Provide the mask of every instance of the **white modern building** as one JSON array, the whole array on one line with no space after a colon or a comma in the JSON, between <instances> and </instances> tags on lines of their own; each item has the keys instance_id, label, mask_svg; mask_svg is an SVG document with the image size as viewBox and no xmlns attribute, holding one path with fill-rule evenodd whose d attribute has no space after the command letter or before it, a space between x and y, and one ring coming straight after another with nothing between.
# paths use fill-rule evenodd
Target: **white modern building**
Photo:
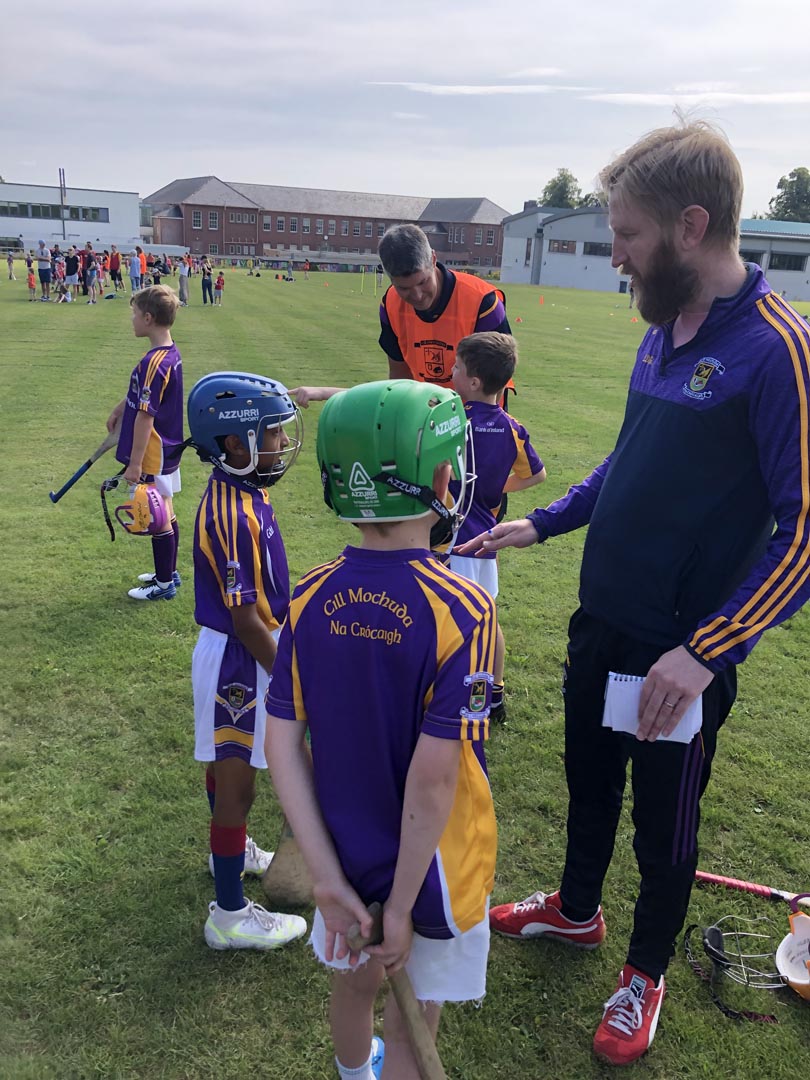
<instances>
[{"instance_id":1,"label":"white modern building","mask_svg":"<svg viewBox=\"0 0 810 1080\"><path fill-rule=\"evenodd\" d=\"M123 250L128 250L140 241L139 193L66 187L63 207L58 186L11 183L1 183L0 188L0 250L29 250L36 247L41 238L50 247L56 242L64 249L73 244L81 247L89 240L94 247L103 249L114 243Z\"/></svg>"},{"instance_id":2,"label":"white modern building","mask_svg":"<svg viewBox=\"0 0 810 1080\"><path fill-rule=\"evenodd\" d=\"M602 291L627 292L629 278L618 276L611 264L611 236L605 208L590 208L559 211L529 203L522 212L503 219L503 258L501 268L501 281L506 284L519 283ZM790 300L810 300L810 224L744 218L741 224L740 252L744 259L762 266L772 287Z\"/></svg>"}]
</instances>

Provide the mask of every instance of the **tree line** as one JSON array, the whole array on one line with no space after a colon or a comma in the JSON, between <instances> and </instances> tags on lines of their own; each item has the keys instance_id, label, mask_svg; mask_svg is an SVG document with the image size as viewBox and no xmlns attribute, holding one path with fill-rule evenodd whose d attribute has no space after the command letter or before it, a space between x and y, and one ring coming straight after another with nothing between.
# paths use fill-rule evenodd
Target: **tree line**
<instances>
[{"instance_id":1,"label":"tree line","mask_svg":"<svg viewBox=\"0 0 810 1080\"><path fill-rule=\"evenodd\" d=\"M777 184L777 193L769 202L769 212L764 215L754 215L773 220L803 222L810 222L810 169L798 166L785 176L781 177ZM600 205L600 198L597 192L583 193L577 177L568 168L559 168L555 174L546 184L539 197L539 205L561 209L574 209Z\"/></svg>"}]
</instances>

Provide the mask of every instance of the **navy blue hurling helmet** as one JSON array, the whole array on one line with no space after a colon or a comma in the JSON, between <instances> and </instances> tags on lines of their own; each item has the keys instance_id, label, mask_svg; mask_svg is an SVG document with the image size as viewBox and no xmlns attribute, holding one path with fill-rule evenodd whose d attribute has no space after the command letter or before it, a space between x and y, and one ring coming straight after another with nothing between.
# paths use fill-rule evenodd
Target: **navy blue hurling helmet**
<instances>
[{"instance_id":1,"label":"navy blue hurling helmet","mask_svg":"<svg viewBox=\"0 0 810 1080\"><path fill-rule=\"evenodd\" d=\"M193 386L188 398L187 411L191 442L202 460L211 462L230 474L238 476L248 476L255 473L268 485L276 483L294 462L302 445L303 427L300 411L283 384L260 375L242 372L222 371L206 375ZM278 452L271 471L259 472L259 454L266 429L293 424L293 429L287 432L289 445ZM224 438L232 434L237 435L251 456L251 464L239 470L225 462Z\"/></svg>"}]
</instances>

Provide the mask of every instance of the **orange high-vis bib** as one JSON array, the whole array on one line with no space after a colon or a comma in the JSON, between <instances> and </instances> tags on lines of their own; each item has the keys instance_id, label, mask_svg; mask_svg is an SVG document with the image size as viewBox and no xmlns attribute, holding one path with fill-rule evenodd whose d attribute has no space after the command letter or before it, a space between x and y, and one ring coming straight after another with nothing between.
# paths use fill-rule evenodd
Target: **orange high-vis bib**
<instances>
[{"instance_id":1,"label":"orange high-vis bib","mask_svg":"<svg viewBox=\"0 0 810 1080\"><path fill-rule=\"evenodd\" d=\"M444 312L435 322L426 323L418 317L413 306L403 301L392 287L387 290L384 300L387 315L400 347L401 352L415 380L452 388L452 372L457 344L463 338L475 332L480 305L485 296L494 292L503 302L503 294L490 283L465 273L455 273L456 282L449 302Z\"/></svg>"}]
</instances>

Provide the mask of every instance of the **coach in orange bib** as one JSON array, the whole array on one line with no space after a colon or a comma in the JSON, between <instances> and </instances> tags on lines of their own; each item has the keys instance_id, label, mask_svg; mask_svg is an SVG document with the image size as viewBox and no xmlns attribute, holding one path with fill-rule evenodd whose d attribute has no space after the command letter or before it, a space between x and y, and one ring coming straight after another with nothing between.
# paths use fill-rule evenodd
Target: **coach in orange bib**
<instances>
[{"instance_id":1,"label":"coach in orange bib","mask_svg":"<svg viewBox=\"0 0 810 1080\"><path fill-rule=\"evenodd\" d=\"M416 225L405 224L388 228L379 245L380 260L391 281L380 306L381 331L379 344L388 357L390 378L406 378L452 387L451 375L458 341L472 333L486 331L511 332L506 316L504 294L489 283L469 274L455 273L437 261L424 232Z\"/></svg>"},{"instance_id":2,"label":"coach in orange bib","mask_svg":"<svg viewBox=\"0 0 810 1080\"><path fill-rule=\"evenodd\" d=\"M379 243L379 258L391 281L380 306L381 330L379 344L388 357L390 378L411 379L453 388L451 375L458 341L472 333L487 331L511 332L506 315L504 294L489 283L469 274L454 272L438 262L424 232L417 225L401 224L388 229ZM299 406L306 407L313 401L325 400L340 391L339 387L301 387L289 391Z\"/></svg>"}]
</instances>

